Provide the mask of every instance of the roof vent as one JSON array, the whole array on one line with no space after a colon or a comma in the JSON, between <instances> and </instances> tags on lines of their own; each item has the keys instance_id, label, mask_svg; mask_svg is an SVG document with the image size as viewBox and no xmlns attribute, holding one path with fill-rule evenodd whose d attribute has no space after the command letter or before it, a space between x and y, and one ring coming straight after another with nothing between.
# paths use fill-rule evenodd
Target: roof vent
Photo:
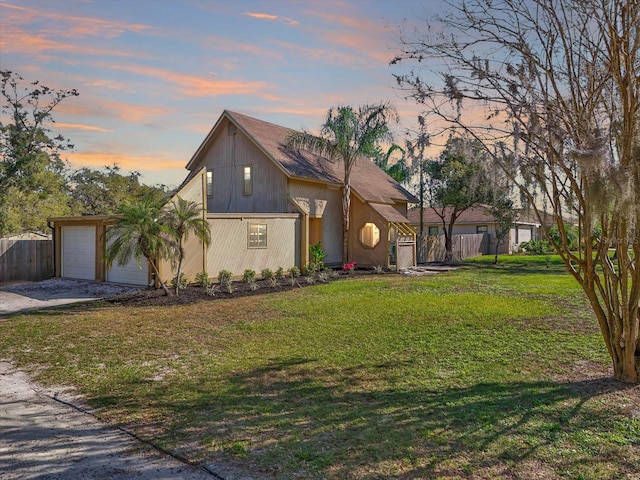
<instances>
[{"instance_id":1,"label":"roof vent","mask_svg":"<svg viewBox=\"0 0 640 480\"><path fill-rule=\"evenodd\" d=\"M237 128L235 124L231 123L229 123L228 128L228 135L235 135L237 131Z\"/></svg>"}]
</instances>

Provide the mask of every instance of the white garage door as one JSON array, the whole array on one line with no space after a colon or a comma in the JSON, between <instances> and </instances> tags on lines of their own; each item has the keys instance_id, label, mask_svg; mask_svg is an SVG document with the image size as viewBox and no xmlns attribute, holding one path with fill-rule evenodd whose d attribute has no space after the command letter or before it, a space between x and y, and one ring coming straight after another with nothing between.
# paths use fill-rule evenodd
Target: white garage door
<instances>
[{"instance_id":1,"label":"white garage door","mask_svg":"<svg viewBox=\"0 0 640 480\"><path fill-rule=\"evenodd\" d=\"M94 226L64 226L62 229L61 263L62 267L62 277L76 279L80 279L95 280L96 246L96 230Z\"/></svg>"},{"instance_id":2,"label":"white garage door","mask_svg":"<svg viewBox=\"0 0 640 480\"><path fill-rule=\"evenodd\" d=\"M132 258L128 264L120 265L115 261L110 269L107 269L106 281L112 283L119 283L133 285L140 285L144 286L148 285L148 264L145 258L141 258L141 268L137 263L136 259Z\"/></svg>"},{"instance_id":3,"label":"white garage door","mask_svg":"<svg viewBox=\"0 0 640 480\"><path fill-rule=\"evenodd\" d=\"M531 227L519 227L518 230L518 241L519 243L528 242L532 239L531 231Z\"/></svg>"}]
</instances>

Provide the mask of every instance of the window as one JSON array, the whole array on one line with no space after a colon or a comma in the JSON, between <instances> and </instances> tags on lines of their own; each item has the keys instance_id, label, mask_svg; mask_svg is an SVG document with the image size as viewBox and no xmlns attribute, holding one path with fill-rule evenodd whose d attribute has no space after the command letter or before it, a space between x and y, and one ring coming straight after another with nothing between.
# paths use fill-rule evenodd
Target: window
<instances>
[{"instance_id":1,"label":"window","mask_svg":"<svg viewBox=\"0 0 640 480\"><path fill-rule=\"evenodd\" d=\"M267 224L248 224L248 248L267 248Z\"/></svg>"},{"instance_id":2,"label":"window","mask_svg":"<svg viewBox=\"0 0 640 480\"><path fill-rule=\"evenodd\" d=\"M378 227L373 223L366 223L360 230L360 236L359 234L360 241L363 245L370 248L374 248L378 244L380 240L380 231Z\"/></svg>"},{"instance_id":3,"label":"window","mask_svg":"<svg viewBox=\"0 0 640 480\"><path fill-rule=\"evenodd\" d=\"M429 226L428 229L428 235L432 236L436 236L439 234L438 227L439 226Z\"/></svg>"},{"instance_id":4,"label":"window","mask_svg":"<svg viewBox=\"0 0 640 480\"><path fill-rule=\"evenodd\" d=\"M476 229L476 233L487 233L488 231L488 226L484 225L482 226L477 226Z\"/></svg>"},{"instance_id":5,"label":"window","mask_svg":"<svg viewBox=\"0 0 640 480\"><path fill-rule=\"evenodd\" d=\"M206 174L206 193L208 197L214 196L213 195L213 172L211 171L207 171Z\"/></svg>"},{"instance_id":6,"label":"window","mask_svg":"<svg viewBox=\"0 0 640 480\"><path fill-rule=\"evenodd\" d=\"M252 165L247 165L243 167L243 195L252 195Z\"/></svg>"}]
</instances>

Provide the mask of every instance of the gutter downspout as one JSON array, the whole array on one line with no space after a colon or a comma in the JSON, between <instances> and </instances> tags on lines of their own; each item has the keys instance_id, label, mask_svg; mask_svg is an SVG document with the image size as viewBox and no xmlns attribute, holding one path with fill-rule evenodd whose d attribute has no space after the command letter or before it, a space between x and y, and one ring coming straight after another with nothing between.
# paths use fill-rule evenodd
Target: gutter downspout
<instances>
[{"instance_id":1,"label":"gutter downspout","mask_svg":"<svg viewBox=\"0 0 640 480\"><path fill-rule=\"evenodd\" d=\"M53 269L54 271L52 277L55 277L57 272L56 269L56 242L55 227L56 226L52 225L51 220L47 219L47 225L52 231L52 255Z\"/></svg>"}]
</instances>

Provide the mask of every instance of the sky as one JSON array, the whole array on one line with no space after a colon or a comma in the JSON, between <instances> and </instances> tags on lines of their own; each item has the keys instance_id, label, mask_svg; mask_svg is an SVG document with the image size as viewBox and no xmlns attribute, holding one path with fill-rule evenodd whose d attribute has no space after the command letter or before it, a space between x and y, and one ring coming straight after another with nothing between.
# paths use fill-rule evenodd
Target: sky
<instances>
[{"instance_id":1,"label":"sky","mask_svg":"<svg viewBox=\"0 0 640 480\"><path fill-rule=\"evenodd\" d=\"M317 132L329 107L391 101L401 116L398 138L406 127L416 129L418 108L398 92L389 62L398 52L400 28L410 29L430 16L433 0L0 0L0 69L18 73L29 82L37 80L54 89L78 89L79 96L65 99L53 112L55 123L51 130L69 139L76 149L64 154L73 168L89 167L98 169L116 164L125 172L139 171L142 183L178 186L188 173L184 168L225 108L291 128Z\"/></svg>"}]
</instances>

